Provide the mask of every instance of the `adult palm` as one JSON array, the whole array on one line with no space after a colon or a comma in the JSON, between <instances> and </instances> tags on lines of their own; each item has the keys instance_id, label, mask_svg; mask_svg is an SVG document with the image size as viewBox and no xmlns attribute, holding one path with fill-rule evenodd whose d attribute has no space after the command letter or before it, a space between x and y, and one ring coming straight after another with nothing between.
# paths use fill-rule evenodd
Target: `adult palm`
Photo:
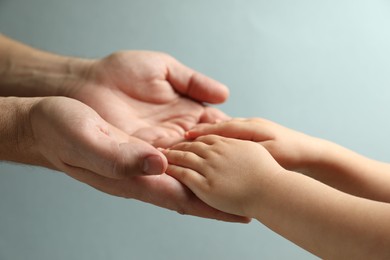
<instances>
[{"instance_id":1,"label":"adult palm","mask_svg":"<svg viewBox=\"0 0 390 260\"><path fill-rule=\"evenodd\" d=\"M94 61L88 65L83 81L68 90L67 96L77 99L90 106L102 116L106 121L132 136L137 137L156 146L167 147L183 139L184 132L200 122L212 122L219 119L224 119L228 117L218 110L210 107L206 107L201 103L222 103L228 97L228 89L220 83L190 69L168 55L163 53L144 51L125 51L115 53L101 60Z\"/></svg>"},{"instance_id":2,"label":"adult palm","mask_svg":"<svg viewBox=\"0 0 390 260\"><path fill-rule=\"evenodd\" d=\"M204 106L202 102L213 103L221 103L228 97L228 90L224 85L190 69L168 55L161 53L142 51L128 51L115 53L103 59L90 63L85 73L84 80L68 89L67 96L77 99L90 106L107 122L129 135L126 145L130 146L135 139L142 140L155 146L166 147L183 140L184 132L199 123L227 119L226 115L216 109ZM120 179L112 178L89 171L73 171L67 173L72 177L88 184L104 192L117 196L133 198L185 214L236 222L248 222L247 218L236 216L219 211L210 207L197 198L189 189L175 179L165 174L150 176L142 176L142 172L134 170L125 177ZM136 141L136 149L140 149L140 142ZM155 155L163 155L156 150Z\"/></svg>"}]
</instances>

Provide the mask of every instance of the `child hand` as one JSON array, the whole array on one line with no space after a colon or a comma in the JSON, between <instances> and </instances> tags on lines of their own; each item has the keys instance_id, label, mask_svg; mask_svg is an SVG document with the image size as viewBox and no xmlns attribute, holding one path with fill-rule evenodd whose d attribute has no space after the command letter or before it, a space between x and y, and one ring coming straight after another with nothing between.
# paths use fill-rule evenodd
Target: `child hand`
<instances>
[{"instance_id":1,"label":"child hand","mask_svg":"<svg viewBox=\"0 0 390 260\"><path fill-rule=\"evenodd\" d=\"M289 170L298 171L309 171L311 166L319 157L321 147L320 143L320 139L315 138L287 128L270 121L258 118L256 119L235 119L215 124L201 124L188 131L186 135L187 139L193 139L205 135L213 134L231 138L254 141L259 143L265 147L272 155L280 165Z\"/></svg>"},{"instance_id":2,"label":"child hand","mask_svg":"<svg viewBox=\"0 0 390 260\"><path fill-rule=\"evenodd\" d=\"M251 217L256 204L261 203L261 195L267 185L273 178L284 170L262 146L254 142L232 139L214 135L198 137L194 142L184 142L176 145L169 149L163 151L168 160L169 164L166 173L174 177L184 184L190 189L202 200L209 205L222 211L238 215Z\"/></svg>"}]
</instances>

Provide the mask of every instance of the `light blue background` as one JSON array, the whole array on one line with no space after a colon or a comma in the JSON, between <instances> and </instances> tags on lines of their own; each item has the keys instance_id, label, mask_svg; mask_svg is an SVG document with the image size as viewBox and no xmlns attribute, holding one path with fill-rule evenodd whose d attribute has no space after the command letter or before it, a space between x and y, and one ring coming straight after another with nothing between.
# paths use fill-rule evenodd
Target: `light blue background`
<instances>
[{"instance_id":1,"label":"light blue background","mask_svg":"<svg viewBox=\"0 0 390 260\"><path fill-rule=\"evenodd\" d=\"M339 143L372 158L389 162L390 60L390 1L368 0L332 0L328 1L310 0L251 0L188 1L178 0L114 0L108 1L86 0L0 0L0 32L39 48L67 55L87 57L101 57L120 49L146 49L163 51L171 54L184 63L228 85L232 96L221 108L232 116L247 117L265 117L292 128ZM181 215L140 202L112 197L99 192L60 173L38 168L0 163L0 259L195 259L317 259L256 222L246 225L225 223Z\"/></svg>"}]
</instances>

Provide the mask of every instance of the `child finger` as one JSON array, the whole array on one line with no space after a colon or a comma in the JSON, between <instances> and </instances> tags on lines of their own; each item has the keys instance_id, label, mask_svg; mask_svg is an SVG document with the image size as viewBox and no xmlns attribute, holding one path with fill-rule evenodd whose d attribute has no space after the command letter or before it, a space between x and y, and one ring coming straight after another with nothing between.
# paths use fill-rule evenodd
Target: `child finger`
<instances>
[{"instance_id":1,"label":"child finger","mask_svg":"<svg viewBox=\"0 0 390 260\"><path fill-rule=\"evenodd\" d=\"M167 159L169 164L174 165L180 166L191 169L196 170L203 164L203 159L197 155L191 152L176 150L175 150L168 149L163 151L164 156L165 155Z\"/></svg>"},{"instance_id":2,"label":"child finger","mask_svg":"<svg viewBox=\"0 0 390 260\"><path fill-rule=\"evenodd\" d=\"M268 130L264 127L262 127L258 124L255 125L255 121L248 121L239 119L237 120L233 120L212 125L203 125L190 130L184 135L188 139L195 139L201 136L213 134L214 135L218 135L230 138L255 141L258 142L266 140L271 138Z\"/></svg>"},{"instance_id":3,"label":"child finger","mask_svg":"<svg viewBox=\"0 0 390 260\"><path fill-rule=\"evenodd\" d=\"M233 121L228 121L215 124L205 125L201 125L194 128L190 130L185 133L185 138L190 139L194 139L200 136L212 134L225 136L229 137L233 137L238 134L230 128L234 127L236 129L239 127L236 120L231 120Z\"/></svg>"},{"instance_id":4,"label":"child finger","mask_svg":"<svg viewBox=\"0 0 390 260\"><path fill-rule=\"evenodd\" d=\"M183 142L176 145L171 148L171 150L177 150L190 152L194 153L200 157L203 158L205 158L207 154L209 147L209 145L203 142L195 141L191 142Z\"/></svg>"},{"instance_id":5,"label":"child finger","mask_svg":"<svg viewBox=\"0 0 390 260\"><path fill-rule=\"evenodd\" d=\"M201 189L201 185L204 183L205 179L201 174L194 170L176 165L169 164L165 174L167 174L173 177L185 185L192 191L197 195L198 195L198 191Z\"/></svg>"},{"instance_id":6,"label":"child finger","mask_svg":"<svg viewBox=\"0 0 390 260\"><path fill-rule=\"evenodd\" d=\"M206 145L210 146L214 144L219 140L225 137L222 137L224 136L213 134L209 134L207 135L203 135L196 138L194 142L202 143Z\"/></svg>"}]
</instances>

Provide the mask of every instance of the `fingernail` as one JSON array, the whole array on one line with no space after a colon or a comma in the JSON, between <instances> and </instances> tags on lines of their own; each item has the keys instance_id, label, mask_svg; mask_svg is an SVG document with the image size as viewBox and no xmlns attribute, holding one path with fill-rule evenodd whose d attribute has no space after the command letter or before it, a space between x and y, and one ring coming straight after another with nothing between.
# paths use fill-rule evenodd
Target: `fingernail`
<instances>
[{"instance_id":1,"label":"fingernail","mask_svg":"<svg viewBox=\"0 0 390 260\"><path fill-rule=\"evenodd\" d=\"M160 156L156 155L151 155L153 156L146 157L143 162L143 172L148 175L158 175L163 173L163 162Z\"/></svg>"}]
</instances>

